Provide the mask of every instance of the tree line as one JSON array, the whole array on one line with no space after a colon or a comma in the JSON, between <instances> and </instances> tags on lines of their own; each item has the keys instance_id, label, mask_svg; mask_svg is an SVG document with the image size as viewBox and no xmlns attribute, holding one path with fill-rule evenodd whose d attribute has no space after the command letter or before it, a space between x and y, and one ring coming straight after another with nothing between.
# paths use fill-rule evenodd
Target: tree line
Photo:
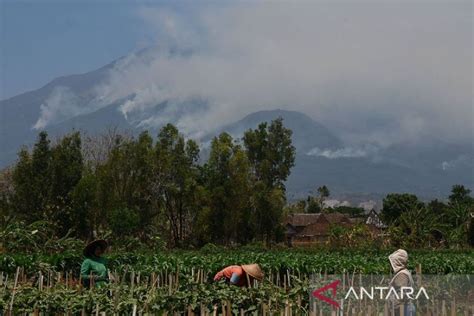
<instances>
[{"instance_id":1,"label":"tree line","mask_svg":"<svg viewBox=\"0 0 474 316\"><path fill-rule=\"evenodd\" d=\"M460 248L466 246L474 246L474 199L471 195L471 190L462 185L458 184L452 186L448 199L444 202L437 199L425 202L419 199L416 195L408 193L388 193L383 200L382 207L378 215L384 226L384 236L381 242L388 245L399 247L416 248L433 247ZM287 213L332 213L336 212L344 214L352 218L363 218L367 216L367 211L361 207L341 205L332 207L326 206L324 202L330 195L329 189L325 186L321 186L316 190L317 194L296 202L287 206ZM366 244L374 245L374 239L379 238L380 234L371 234L365 227L357 226L349 229L343 229L339 227L333 227L334 239L338 242L358 235L359 246Z\"/></svg>"},{"instance_id":2,"label":"tree line","mask_svg":"<svg viewBox=\"0 0 474 316\"><path fill-rule=\"evenodd\" d=\"M27 225L39 221L51 222L57 236L67 235L83 239L89 239L113 233L114 238L132 237L145 241L158 237L172 247L198 246L208 243L225 244L240 244L256 241L274 242L283 239L282 217L286 203L285 184L295 160L295 149L291 141L292 132L283 125L283 120L279 118L269 123L262 123L255 129L248 129L240 141L225 132L212 139L209 150L201 150L194 140L185 138L174 125L168 124L161 129L155 138L146 131L135 137L112 130L95 137L87 137L78 132L72 132L53 143L46 132L40 132L32 150L25 148L19 152L17 163L2 172L0 180L0 209L3 225L13 222L21 222Z\"/></svg>"},{"instance_id":3,"label":"tree line","mask_svg":"<svg viewBox=\"0 0 474 316\"><path fill-rule=\"evenodd\" d=\"M164 126L155 137L146 131L135 137L111 128L103 134L91 137L75 131L55 141L51 140L46 132L40 132L34 147L21 149L16 163L0 173L0 226L14 228L19 224L35 227L34 223L46 223L51 234L59 238L66 236L82 239L89 239L106 236L119 240L132 239L141 243L163 242L169 247L198 247L208 243L225 245L244 244L255 241L268 243L284 241L285 235L284 218L289 213L301 213L340 212L352 218L363 218L368 214L363 208L352 206L327 207L324 202L331 195L328 187L322 186L317 189L317 195L289 204L286 199L285 183L295 162L295 149L291 142L292 131L286 128L281 118L268 123L262 123L255 129L248 129L241 139L233 139L227 132L214 137L208 146L200 146L193 139L187 139L171 124ZM380 216L385 226L384 233L373 235L363 225L344 230L335 226L333 240L356 246L359 240L376 244L372 237L379 238L383 235L383 243L402 247L460 247L474 244L474 202L470 190L461 185L454 185L447 201L434 200L424 203L415 195L407 193L391 193L384 198Z\"/></svg>"}]
</instances>

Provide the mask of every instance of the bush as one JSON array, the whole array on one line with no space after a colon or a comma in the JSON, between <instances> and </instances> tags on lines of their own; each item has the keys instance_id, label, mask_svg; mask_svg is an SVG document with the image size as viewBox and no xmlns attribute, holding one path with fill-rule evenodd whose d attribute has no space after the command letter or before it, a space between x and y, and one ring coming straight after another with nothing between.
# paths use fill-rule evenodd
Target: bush
<instances>
[{"instance_id":1,"label":"bush","mask_svg":"<svg viewBox=\"0 0 474 316\"><path fill-rule=\"evenodd\" d=\"M110 216L109 220L111 229L113 233L117 236L127 236L137 231L140 223L140 218L138 213L134 210L126 208L118 208L113 211Z\"/></svg>"}]
</instances>

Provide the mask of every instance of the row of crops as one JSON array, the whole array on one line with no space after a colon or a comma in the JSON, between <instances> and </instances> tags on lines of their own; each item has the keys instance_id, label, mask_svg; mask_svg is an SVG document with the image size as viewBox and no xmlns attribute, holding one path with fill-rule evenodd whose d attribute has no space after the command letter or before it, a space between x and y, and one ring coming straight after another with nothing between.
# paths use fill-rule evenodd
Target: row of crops
<instances>
[{"instance_id":1,"label":"row of crops","mask_svg":"<svg viewBox=\"0 0 474 316\"><path fill-rule=\"evenodd\" d=\"M365 274L375 274L390 273L390 267L388 261L389 251L322 251L300 250L267 250L261 251L224 250L212 252L186 251L176 251L153 253L117 253L108 255L110 268L120 271L131 268L136 271L148 273L179 268L182 271L188 272L192 269L204 269L210 271L217 271L225 265L258 262L266 271L275 270L288 270L303 273L313 273L323 271L330 273L341 273L345 271L353 271ZM412 270L418 265L422 265L424 274L445 274L449 273L466 274L474 274L474 251L469 250L461 251L439 251L419 250L410 252L409 266ZM38 253L36 254L6 254L0 255L0 271L11 273L15 271L18 266L22 267L27 271L37 271L42 269L65 270L78 271L83 257L80 253L55 254L47 255Z\"/></svg>"},{"instance_id":2,"label":"row of crops","mask_svg":"<svg viewBox=\"0 0 474 316\"><path fill-rule=\"evenodd\" d=\"M310 277L344 273L350 275L377 274L389 274L388 252L344 252L284 250L276 251L217 251L216 252L176 251L151 254L110 254L109 265L114 281L102 288L91 290L82 288L78 276L78 270L82 260L81 256L73 254L63 255L2 255L0 265L0 302L4 311L10 311L14 314L28 313L65 314L160 314L164 313L209 314L258 314L274 312L307 314L309 309L309 297ZM425 274L474 274L474 251L448 251L444 252L414 251L410 253L410 269ZM227 265L248 263L259 262L267 275L262 283L255 282L251 288L240 288L212 281L213 274Z\"/></svg>"}]
</instances>

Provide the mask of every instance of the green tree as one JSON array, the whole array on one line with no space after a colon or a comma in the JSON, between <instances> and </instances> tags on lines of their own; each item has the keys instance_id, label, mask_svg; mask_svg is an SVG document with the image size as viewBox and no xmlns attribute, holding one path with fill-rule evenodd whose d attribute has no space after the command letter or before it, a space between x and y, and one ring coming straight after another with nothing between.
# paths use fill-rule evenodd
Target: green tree
<instances>
[{"instance_id":1,"label":"green tree","mask_svg":"<svg viewBox=\"0 0 474 316\"><path fill-rule=\"evenodd\" d=\"M282 117L272 121L269 126L266 122L260 124L255 130L249 130L245 132L243 140L247 156L250 162L252 172L255 178L253 188L254 219L257 231L262 239L264 239L268 242L274 238L281 229L283 210L286 201L285 194L286 189L284 182L286 181L295 162L295 148L292 144L292 131L284 127Z\"/></svg>"},{"instance_id":2,"label":"green tree","mask_svg":"<svg viewBox=\"0 0 474 316\"><path fill-rule=\"evenodd\" d=\"M192 140L186 141L175 126L169 124L162 128L158 136L158 140L155 147L155 154L153 172L153 182L152 184L154 197L158 202L162 210L164 210L165 219L168 224L168 231L171 246L181 245L190 239L193 232L194 225L201 203L200 203L202 191L198 183L198 179L199 171L197 163L199 156L199 146Z\"/></svg>"},{"instance_id":3,"label":"green tree","mask_svg":"<svg viewBox=\"0 0 474 316\"><path fill-rule=\"evenodd\" d=\"M429 210L435 214L446 214L448 211L448 205L442 202L437 199L430 201L427 206Z\"/></svg>"},{"instance_id":4,"label":"green tree","mask_svg":"<svg viewBox=\"0 0 474 316\"><path fill-rule=\"evenodd\" d=\"M265 240L268 244L277 237L281 229L282 217L284 213L283 209L286 202L285 193L281 187L270 188L262 182L257 182L254 186L253 191L254 189L253 201L255 208L253 221L256 228L255 230L261 240Z\"/></svg>"},{"instance_id":5,"label":"green tree","mask_svg":"<svg viewBox=\"0 0 474 316\"><path fill-rule=\"evenodd\" d=\"M389 230L392 240L395 242L396 246L403 247L417 247L432 246L446 236L447 225L442 222L443 215L433 213L427 207L420 203L412 203L410 208L403 210L393 223Z\"/></svg>"},{"instance_id":6,"label":"green tree","mask_svg":"<svg viewBox=\"0 0 474 316\"><path fill-rule=\"evenodd\" d=\"M474 217L471 217L469 222L468 239L468 244L472 247L474 247Z\"/></svg>"},{"instance_id":7,"label":"green tree","mask_svg":"<svg viewBox=\"0 0 474 316\"><path fill-rule=\"evenodd\" d=\"M317 190L318 194L318 200L319 206L321 210L324 210L324 201L330 196L330 192L328 188L324 185L320 187L319 186Z\"/></svg>"},{"instance_id":8,"label":"green tree","mask_svg":"<svg viewBox=\"0 0 474 316\"><path fill-rule=\"evenodd\" d=\"M81 149L81 138L78 131L69 135L64 136L57 145L52 148L51 153L51 159L49 177L50 177L49 202L49 210L51 213L50 217L56 225L59 235L64 235L71 229L75 228L77 218L73 213L74 211L71 204L71 195L82 176L83 167L83 161Z\"/></svg>"},{"instance_id":9,"label":"green tree","mask_svg":"<svg viewBox=\"0 0 474 316\"><path fill-rule=\"evenodd\" d=\"M219 137L215 137L211 144L211 149L209 158L203 169L203 174L208 194L209 209L204 213L207 230L208 241L220 243L240 242L244 242L252 238L254 228L250 225L252 220L251 199L252 189L250 175L250 164L246 154L240 146L234 144L232 137L226 133L222 133Z\"/></svg>"},{"instance_id":10,"label":"green tree","mask_svg":"<svg viewBox=\"0 0 474 316\"><path fill-rule=\"evenodd\" d=\"M13 217L13 207L12 200L14 193L13 181L12 176L12 168L6 168L0 171L0 229L5 228Z\"/></svg>"},{"instance_id":11,"label":"green tree","mask_svg":"<svg viewBox=\"0 0 474 316\"><path fill-rule=\"evenodd\" d=\"M401 194L393 193L395 194L388 194L383 200L383 207L381 211L382 220L383 220L387 223L391 223L400 217L403 213L413 209L418 209L424 206L422 202L418 200L417 196L412 194L405 193Z\"/></svg>"},{"instance_id":12,"label":"green tree","mask_svg":"<svg viewBox=\"0 0 474 316\"><path fill-rule=\"evenodd\" d=\"M40 132L38 139L34 146L32 154L29 153L27 149L22 149L18 155L18 161L13 171L13 183L15 191L13 199L13 204L17 215L28 223L31 223L46 218L47 214L46 212L49 206L51 179L50 175L51 155L50 141L46 132Z\"/></svg>"},{"instance_id":13,"label":"green tree","mask_svg":"<svg viewBox=\"0 0 474 316\"><path fill-rule=\"evenodd\" d=\"M137 211L130 209L125 209L127 208L121 209L120 208L112 211L110 215L110 227L115 236L130 236L138 230L140 226L140 217Z\"/></svg>"},{"instance_id":14,"label":"green tree","mask_svg":"<svg viewBox=\"0 0 474 316\"><path fill-rule=\"evenodd\" d=\"M272 121L270 125L265 122L260 124L257 129L246 131L243 138L248 157L254 169L254 172L258 181L262 181L267 187L272 188L278 187L285 190L284 182L286 181L295 162L295 148L292 144L291 136L293 131L284 127L282 117Z\"/></svg>"},{"instance_id":15,"label":"green tree","mask_svg":"<svg viewBox=\"0 0 474 316\"><path fill-rule=\"evenodd\" d=\"M470 196L471 190L466 188L462 185L454 185L452 188L451 193L449 197L449 203L452 204L461 204L468 205L473 203L473 198Z\"/></svg>"},{"instance_id":16,"label":"green tree","mask_svg":"<svg viewBox=\"0 0 474 316\"><path fill-rule=\"evenodd\" d=\"M153 197L153 181L152 177L153 167L153 140L146 131L139 135L138 139L132 139L117 138L117 142L111 150L105 163L96 167L97 183L97 202L100 215L96 217L99 222L96 223L96 229L105 229L108 225L107 220L112 212L117 209L129 209L138 212L140 219L140 224L143 229L152 223L153 219L158 213L158 209Z\"/></svg>"},{"instance_id":17,"label":"green tree","mask_svg":"<svg viewBox=\"0 0 474 316\"><path fill-rule=\"evenodd\" d=\"M321 199L324 199L330 196L330 192L328 188L324 185L320 187L318 187L317 191Z\"/></svg>"},{"instance_id":18,"label":"green tree","mask_svg":"<svg viewBox=\"0 0 474 316\"><path fill-rule=\"evenodd\" d=\"M86 170L82 175L82 177L75 187L71 194L72 214L71 218L72 226L77 236L86 239L92 239L94 236L94 231L97 231L98 224L102 221L97 217L104 216L98 207L97 196L97 177L92 171Z\"/></svg>"},{"instance_id":19,"label":"green tree","mask_svg":"<svg viewBox=\"0 0 474 316\"><path fill-rule=\"evenodd\" d=\"M313 196L308 196L307 201L307 205L306 212L309 213L318 213L322 212L322 208L319 199L318 199Z\"/></svg>"}]
</instances>

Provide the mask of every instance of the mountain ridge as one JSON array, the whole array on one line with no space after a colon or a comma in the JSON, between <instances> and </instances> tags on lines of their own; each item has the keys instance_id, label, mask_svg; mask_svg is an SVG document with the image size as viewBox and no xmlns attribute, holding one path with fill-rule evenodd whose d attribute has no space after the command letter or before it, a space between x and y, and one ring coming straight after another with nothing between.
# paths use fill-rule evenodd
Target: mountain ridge
<instances>
[{"instance_id":1,"label":"mountain ridge","mask_svg":"<svg viewBox=\"0 0 474 316\"><path fill-rule=\"evenodd\" d=\"M297 151L296 164L287 183L289 196L303 197L320 185L329 185L335 194L381 194L391 192L411 192L429 196L438 196L449 191L451 185L458 183L474 188L474 152L472 144L452 144L440 142L435 140L418 144L401 143L382 148L368 144L354 145L345 144L331 128L301 112L284 109L254 111L206 133L198 139L203 145L222 131L227 131L236 138L241 138L245 130L256 127L261 122L268 122L278 117L283 117L285 126L293 130L293 142ZM108 78L108 72L120 60L117 60L95 70L81 74L58 77L40 88L0 101L1 126L0 131L0 169L14 162L18 151L23 146L32 146L40 129L33 128L44 114L44 107L55 91L65 91L72 94L73 109L65 114L49 113L57 120L45 121L44 129L56 138L74 129L91 133L99 133L108 127L117 127L123 130L130 130L137 133L149 128L154 135L162 123L180 123L183 116L197 117L206 112L208 105L205 100L194 99L179 103L164 101L148 107L146 112L125 116L121 110L124 100L120 100L98 106L88 104L94 101L96 87ZM56 107L49 110L65 111L60 98ZM146 126L147 121L158 125ZM133 95L124 99L133 101Z\"/></svg>"}]
</instances>

